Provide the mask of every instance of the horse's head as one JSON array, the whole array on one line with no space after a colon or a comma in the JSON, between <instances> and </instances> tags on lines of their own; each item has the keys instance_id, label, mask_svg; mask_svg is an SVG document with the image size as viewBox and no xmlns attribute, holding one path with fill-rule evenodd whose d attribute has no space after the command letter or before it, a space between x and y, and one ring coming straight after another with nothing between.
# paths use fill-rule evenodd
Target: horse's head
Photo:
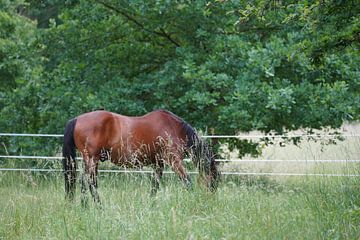
<instances>
[{"instance_id":1,"label":"horse's head","mask_svg":"<svg viewBox=\"0 0 360 240\"><path fill-rule=\"evenodd\" d=\"M183 121L183 129L185 132L188 151L192 159L199 170L199 180L205 181L206 185L211 191L215 191L217 187L218 183L220 179L220 173L217 169L217 165L215 160L215 156L209 144L199 137L197 133L190 125Z\"/></svg>"},{"instance_id":2,"label":"horse's head","mask_svg":"<svg viewBox=\"0 0 360 240\"><path fill-rule=\"evenodd\" d=\"M209 149L209 155L207 156L210 160L210 168L208 172L206 173L207 175L207 180L208 178L207 184L208 188L212 191L216 191L218 184L219 183L221 174L217 167L218 164L217 163L215 160L215 156L212 151L213 150Z\"/></svg>"},{"instance_id":3,"label":"horse's head","mask_svg":"<svg viewBox=\"0 0 360 240\"><path fill-rule=\"evenodd\" d=\"M198 154L198 161L200 178L202 178L208 188L212 191L216 191L218 184L220 180L220 172L217 168L217 164L215 160L215 155L212 150L210 146L206 143L201 141L200 146L201 152L200 157Z\"/></svg>"}]
</instances>

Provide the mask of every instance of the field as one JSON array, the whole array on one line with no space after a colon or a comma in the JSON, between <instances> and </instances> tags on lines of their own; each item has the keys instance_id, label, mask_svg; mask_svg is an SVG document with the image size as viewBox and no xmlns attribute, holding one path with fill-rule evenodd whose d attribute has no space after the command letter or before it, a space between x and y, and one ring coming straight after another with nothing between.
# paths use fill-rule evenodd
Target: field
<instances>
[{"instance_id":1,"label":"field","mask_svg":"<svg viewBox=\"0 0 360 240\"><path fill-rule=\"evenodd\" d=\"M308 177L224 176L217 192L209 193L196 183L196 175L193 175L194 189L188 192L174 175L165 174L160 191L154 196L150 196L150 180L148 174L135 174L101 173L99 177L99 192L103 203L100 208L91 203L87 209L80 205L80 193L78 188L76 201L71 204L65 201L64 196L63 178L61 173L0 172L0 239L360 239L360 177ZM359 159L360 153L360 138L350 138L335 145L323 146L319 143L305 141L299 146L289 146L283 147L275 146L266 148L261 159L281 159L285 160L316 159L344 160ZM300 162L246 163L227 163L222 167L222 171L304 173L327 173L360 174L360 166L358 162L313 163Z\"/></svg>"},{"instance_id":2,"label":"field","mask_svg":"<svg viewBox=\"0 0 360 240\"><path fill-rule=\"evenodd\" d=\"M34 174L0 173L0 238L5 239L222 239L358 239L360 235L360 178L291 178L282 183L266 178L249 178L229 177L225 178L217 192L213 195L196 185L193 191L186 191L179 181L168 175L164 179L161 189L155 197L151 197L149 193L150 187L148 177L134 175L104 174L100 176L100 192L103 202L101 209L92 204L87 208L81 207L79 192L76 201L72 204L64 202L63 180L60 174Z\"/></svg>"},{"instance_id":3,"label":"field","mask_svg":"<svg viewBox=\"0 0 360 240\"><path fill-rule=\"evenodd\" d=\"M347 160L360 160L360 123L354 123L352 124L344 124L341 129L342 133L347 136L341 141L336 140L336 144L326 144L328 139L318 139L318 141L309 141L303 140L299 145L287 144L281 147L280 147L279 143L265 147L262 152L262 155L257 158L244 157L252 160L260 159L265 159L271 161L265 162L257 162L229 163L223 168L230 171L251 172L260 172L291 173L299 173L310 174L314 173L329 174L350 174L359 163L355 163ZM331 160L326 163L311 161L314 160ZM229 153L228 158L236 158L236 154ZM261 133L253 132L249 135L261 135ZM286 160L284 161L273 162L270 160ZM301 134L301 132L295 132L291 134ZM338 160L345 160L342 162L334 162ZM322 134L326 134L324 131Z\"/></svg>"}]
</instances>

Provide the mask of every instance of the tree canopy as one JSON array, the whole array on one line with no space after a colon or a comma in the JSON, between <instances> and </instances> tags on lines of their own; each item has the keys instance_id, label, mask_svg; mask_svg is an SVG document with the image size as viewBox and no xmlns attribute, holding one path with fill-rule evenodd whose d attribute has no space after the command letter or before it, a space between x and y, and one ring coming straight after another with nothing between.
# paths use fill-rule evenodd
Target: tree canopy
<instances>
[{"instance_id":1,"label":"tree canopy","mask_svg":"<svg viewBox=\"0 0 360 240\"><path fill-rule=\"evenodd\" d=\"M0 0L1 9L0 14L0 81L1 132L38 132L61 133L67 120L81 113L102 107L123 114L138 115L160 108L165 108L180 116L197 128L212 134L235 134L239 132L255 130L282 133L300 128L321 129L325 127L338 128L346 120L359 120L360 104L360 50L360 7L357 1L326 0L322 1L274 1L256 0L250 1L204 0L194 1L142 0L120 1L111 0L45 1L12 1ZM242 153L256 153L257 149L254 143L240 141L233 144L242 149Z\"/></svg>"}]
</instances>

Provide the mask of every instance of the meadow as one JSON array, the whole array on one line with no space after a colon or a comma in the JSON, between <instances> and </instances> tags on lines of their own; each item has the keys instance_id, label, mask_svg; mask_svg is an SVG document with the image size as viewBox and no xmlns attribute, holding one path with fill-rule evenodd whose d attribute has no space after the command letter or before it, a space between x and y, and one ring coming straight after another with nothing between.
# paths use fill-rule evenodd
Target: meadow
<instances>
[{"instance_id":1,"label":"meadow","mask_svg":"<svg viewBox=\"0 0 360 240\"><path fill-rule=\"evenodd\" d=\"M360 235L360 178L291 177L284 181L278 181L263 177L239 177L229 176L225 177L216 193L210 193L196 185L192 191L187 191L173 175L166 175L160 190L155 197L150 196L150 183L148 175L100 174L100 193L103 203L101 208L91 203L87 208L81 207L79 190L75 202L71 204L64 200L63 179L60 173L37 174L31 173L8 173L0 173L0 239L7 239L358 239Z\"/></svg>"},{"instance_id":2,"label":"meadow","mask_svg":"<svg viewBox=\"0 0 360 240\"><path fill-rule=\"evenodd\" d=\"M360 121L360 104L359 63L360 59L359 22L360 5L354 1L280 1L218 1L114 1L0 0L0 133L62 133L66 122L80 113L101 108L126 115L139 116L153 109L162 108L169 109L208 134L234 134L256 130L276 133L291 130L306 134L320 129L329 133L346 121ZM91 204L86 208L81 206L78 186L76 202L65 202L61 161L45 157L61 156L61 138L10 136L0 135L0 239L300 239L360 239L360 138L351 138L330 148L320 140L303 142L297 146L281 147L282 142L269 147L267 141L255 146L245 141L236 145L244 153L253 153L243 159L254 160L256 154L262 152L260 159L277 161L222 163L222 172L238 172L242 176L224 175L217 192L211 193L196 184L196 176L192 174L194 190L187 191L174 175L167 174L157 195L151 197L149 174L100 173L99 192L103 203L101 207ZM221 146L230 150L220 157L234 158L232 149L235 139ZM29 172L30 168L53 170L53 172ZM114 169L110 164L104 163L99 168ZM360 136L360 128L347 130ZM155 132L144 124L141 129ZM332 160L325 163L313 160ZM347 129L336 129L343 133Z\"/></svg>"},{"instance_id":3,"label":"meadow","mask_svg":"<svg viewBox=\"0 0 360 240\"><path fill-rule=\"evenodd\" d=\"M190 191L186 190L174 174L165 174L159 193L154 196L150 196L150 178L148 174L99 173L99 192L103 205L99 207L93 204L89 195L89 206L85 208L81 206L79 184L77 188L77 197L74 203L66 202L64 198L63 176L61 172L41 173L19 172L0 172L0 239L360 239L360 177L290 176L240 176L224 175L216 193L210 193L197 183L195 174L191 176L195 187ZM293 160L308 159L334 159L348 160L357 159L360 155L360 138L349 138L334 145L324 146L319 143L303 141L299 146L286 145L286 147L272 146L265 149L260 159L289 159ZM358 162L325 163L299 162L270 162L268 163L226 163L221 166L222 171L259 172L316 173L360 174L360 166ZM3 167L30 167L29 160L17 161L10 159ZM103 163L101 168L112 167L107 163ZM60 162L52 167L61 168ZM352 132L358 133L359 128Z\"/></svg>"}]
</instances>

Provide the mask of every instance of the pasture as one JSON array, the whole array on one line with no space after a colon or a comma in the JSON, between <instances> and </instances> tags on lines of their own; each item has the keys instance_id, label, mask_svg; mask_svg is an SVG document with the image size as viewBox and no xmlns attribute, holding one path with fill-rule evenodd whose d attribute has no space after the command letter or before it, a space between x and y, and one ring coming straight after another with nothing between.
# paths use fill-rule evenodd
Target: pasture
<instances>
[{"instance_id":1,"label":"pasture","mask_svg":"<svg viewBox=\"0 0 360 240\"><path fill-rule=\"evenodd\" d=\"M20 172L0 172L0 239L358 239L360 235L360 177L290 176L242 176L224 175L216 193L210 193L197 183L195 174L191 176L194 186L193 191L188 191L174 174L165 174L159 192L154 196L150 195L150 174L139 174L99 173L99 191L103 204L100 209L91 200L88 208L82 207L80 201L80 183L77 184L76 201L71 205L64 200L64 182L61 172L40 173ZM319 143L305 141L298 146L288 146L284 147L274 146L264 149L262 159L289 159L293 160L308 159L341 159L345 160L358 159L360 147L359 138L349 138L335 145L323 146ZM319 173L360 174L359 162L320 163L304 162L284 162L263 163L222 163L221 171L258 172ZM102 169L111 167L110 163L102 163ZM62 168L59 161L58 168Z\"/></svg>"},{"instance_id":2,"label":"pasture","mask_svg":"<svg viewBox=\"0 0 360 240\"><path fill-rule=\"evenodd\" d=\"M359 4L355 1L269 1L166 1L126 1L104 0L89 1L19 0L0 0L0 239L247 239L360 239L360 77ZM81 182L75 180L76 153L85 157L77 169L86 173ZM80 185L91 193L87 208L81 204ZM212 138L213 150L202 142L202 138ZM185 154L195 162L186 161L187 175L182 162ZM151 167L155 167L155 179L150 180ZM205 176L197 183L197 170ZM218 168L223 173L218 186ZM134 172L130 167L138 167L141 171ZM265 134L260 137L246 134ZM101 207L91 199L103 203ZM294 132L298 137L288 138Z\"/></svg>"},{"instance_id":3,"label":"pasture","mask_svg":"<svg viewBox=\"0 0 360 240\"><path fill-rule=\"evenodd\" d=\"M64 194L62 174L43 174L11 173L7 172L0 175L0 235L2 239L222 239L358 239L360 235L360 178L293 177L280 182L263 177L253 178L226 177L216 193L212 194L198 187L191 191L185 190L180 182L171 175L167 175L161 188L155 197L150 197L149 178L139 175L100 174L100 191L103 202L102 208L97 208L92 204L87 208L81 207L79 190L74 204L69 204L64 201Z\"/></svg>"}]
</instances>

